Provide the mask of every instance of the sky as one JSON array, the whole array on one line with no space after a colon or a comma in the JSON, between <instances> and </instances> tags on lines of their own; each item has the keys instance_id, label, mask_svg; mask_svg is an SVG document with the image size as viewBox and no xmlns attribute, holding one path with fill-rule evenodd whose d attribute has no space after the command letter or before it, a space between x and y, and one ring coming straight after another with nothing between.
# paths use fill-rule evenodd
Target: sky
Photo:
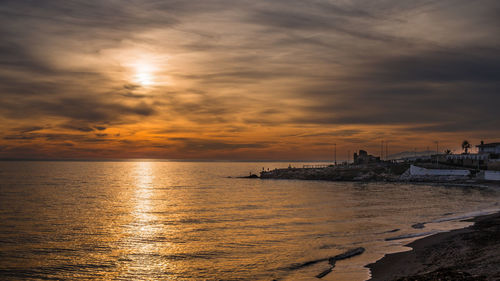
<instances>
[{"instance_id":1,"label":"sky","mask_svg":"<svg viewBox=\"0 0 500 281\"><path fill-rule=\"evenodd\" d=\"M472 143L500 141L500 35L500 0L403 1L399 0L272 0L162 0L0 0L0 158L131 158L269 160L332 160L336 149L338 161L360 148L378 156L382 140L387 144L389 154L403 151L449 149L459 154L461 142L466 139Z\"/></svg>"}]
</instances>

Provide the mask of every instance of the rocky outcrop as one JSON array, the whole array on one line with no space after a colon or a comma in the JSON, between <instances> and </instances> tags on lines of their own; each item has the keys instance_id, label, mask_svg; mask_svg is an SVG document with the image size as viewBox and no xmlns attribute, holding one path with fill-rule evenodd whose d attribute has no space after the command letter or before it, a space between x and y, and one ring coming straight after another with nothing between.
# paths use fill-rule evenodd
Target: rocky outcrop
<instances>
[{"instance_id":1,"label":"rocky outcrop","mask_svg":"<svg viewBox=\"0 0 500 281\"><path fill-rule=\"evenodd\" d=\"M466 176L454 175L415 175L410 172L410 164L404 163L377 163L379 164L340 166L330 166L322 168L295 168L291 167L284 169L276 169L269 171L263 171L259 174L261 179L286 179L309 180L344 181L377 182L404 182L427 183L452 184L465 184L469 185L484 184L485 180L472 173ZM430 172L440 171L438 168ZM443 170L445 172L449 170Z\"/></svg>"},{"instance_id":2,"label":"rocky outcrop","mask_svg":"<svg viewBox=\"0 0 500 281\"><path fill-rule=\"evenodd\" d=\"M400 169L394 169L394 166L400 164L396 164L392 165L374 165L352 166L332 166L324 168L297 168L277 169L270 171L262 171L260 175L260 179L289 179L312 180L344 181L398 181L400 175L394 170L402 170Z\"/></svg>"}]
</instances>

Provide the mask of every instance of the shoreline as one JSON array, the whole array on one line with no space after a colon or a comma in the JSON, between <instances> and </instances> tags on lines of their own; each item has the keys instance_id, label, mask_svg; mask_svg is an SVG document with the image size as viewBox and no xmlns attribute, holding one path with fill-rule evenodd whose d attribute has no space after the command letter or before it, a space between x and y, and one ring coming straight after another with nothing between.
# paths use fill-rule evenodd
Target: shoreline
<instances>
[{"instance_id":1,"label":"shoreline","mask_svg":"<svg viewBox=\"0 0 500 281\"><path fill-rule=\"evenodd\" d=\"M414 177L406 177L402 178L400 174L382 173L377 173L362 171L346 171L348 172L322 169L287 168L289 169L277 169L270 171L264 171L260 172L260 176L252 173L248 176L241 176L236 178L258 179L265 180L288 180L311 181L349 182L364 183L386 183L403 184L430 185L450 187L483 188L500 188L500 181L486 180L477 178L463 177L444 177L438 176Z\"/></svg>"},{"instance_id":2,"label":"shoreline","mask_svg":"<svg viewBox=\"0 0 500 281\"><path fill-rule=\"evenodd\" d=\"M444 181L434 180L430 179L426 181L420 180L389 180L391 181L383 180L340 180L318 179L308 179L286 178L261 178L253 174L251 176L247 176L235 177L233 178L247 179L275 180L286 180L309 181L341 182L354 183L367 184L371 183L375 184L379 183L396 184L405 184L422 185L439 186L444 187L479 188L500 188L500 181L483 181L485 180L477 181ZM232 178L234 177L227 177Z\"/></svg>"},{"instance_id":3,"label":"shoreline","mask_svg":"<svg viewBox=\"0 0 500 281\"><path fill-rule=\"evenodd\" d=\"M250 176L239 177L242 178L259 178L263 180L267 180L271 179L278 180L303 180L308 181L313 180L343 182L378 183L397 183L428 184L446 186L479 187L500 187L500 180L485 179L479 171L470 170L468 175L412 175L410 171L410 165L406 163L382 163L376 164L349 166L308 167L298 168L293 167L283 168L279 168L272 170L262 170L259 175L250 173ZM443 170L447 172L453 170ZM438 170L429 170L433 172Z\"/></svg>"},{"instance_id":4,"label":"shoreline","mask_svg":"<svg viewBox=\"0 0 500 281\"><path fill-rule=\"evenodd\" d=\"M500 274L500 228L500 212L492 214L480 216L465 220L475 222L470 227L439 233L416 240L406 245L413 250L385 255L382 259L365 266L371 270L371 278L367 281L384 281L451 280L461 281L478 280L500 280Z\"/></svg>"}]
</instances>

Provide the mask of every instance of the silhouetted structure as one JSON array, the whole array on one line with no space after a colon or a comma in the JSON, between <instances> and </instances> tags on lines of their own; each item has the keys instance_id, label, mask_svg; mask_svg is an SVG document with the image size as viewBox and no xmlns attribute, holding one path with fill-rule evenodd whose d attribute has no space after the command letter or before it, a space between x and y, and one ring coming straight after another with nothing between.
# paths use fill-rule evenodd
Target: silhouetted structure
<instances>
[{"instance_id":1,"label":"silhouetted structure","mask_svg":"<svg viewBox=\"0 0 500 281\"><path fill-rule=\"evenodd\" d=\"M482 140L480 144L475 146L478 148L478 153L483 154L481 153L500 154L500 142L492 143L485 144Z\"/></svg>"},{"instance_id":2,"label":"silhouetted structure","mask_svg":"<svg viewBox=\"0 0 500 281\"><path fill-rule=\"evenodd\" d=\"M376 157L367 153L367 151L363 150L359 150L359 155L358 153L354 153L353 160L354 158L354 163L355 165L364 164L376 163L380 162L380 157Z\"/></svg>"},{"instance_id":3,"label":"silhouetted structure","mask_svg":"<svg viewBox=\"0 0 500 281\"><path fill-rule=\"evenodd\" d=\"M446 159L446 162L461 166L480 169L495 170L500 170L500 142L485 144L482 140L480 144L475 146L478 148L478 153L472 154L465 153L459 154L451 154L445 155Z\"/></svg>"}]
</instances>

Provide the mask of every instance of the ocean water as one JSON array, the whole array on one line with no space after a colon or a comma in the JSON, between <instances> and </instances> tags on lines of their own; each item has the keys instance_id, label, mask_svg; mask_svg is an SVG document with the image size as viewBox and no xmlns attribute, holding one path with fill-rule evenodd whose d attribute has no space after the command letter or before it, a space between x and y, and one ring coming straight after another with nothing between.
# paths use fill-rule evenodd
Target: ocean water
<instances>
[{"instance_id":1,"label":"ocean water","mask_svg":"<svg viewBox=\"0 0 500 281\"><path fill-rule=\"evenodd\" d=\"M0 280L52 280L75 279L143 280L318 280L313 277L329 267L326 261L303 267L294 266L309 261L330 257L356 247L367 248L362 255L341 262L322 280L367 280L370 272L363 266L380 258L386 253L403 250L409 239L390 239L422 235L469 225L457 220L461 217L499 209L500 192L492 189L385 183L359 183L233 178L266 168L287 167L289 163L182 162L0 162ZM415 229L410 226L420 222L428 222L424 229ZM292 163L299 168L303 163Z\"/></svg>"}]
</instances>

